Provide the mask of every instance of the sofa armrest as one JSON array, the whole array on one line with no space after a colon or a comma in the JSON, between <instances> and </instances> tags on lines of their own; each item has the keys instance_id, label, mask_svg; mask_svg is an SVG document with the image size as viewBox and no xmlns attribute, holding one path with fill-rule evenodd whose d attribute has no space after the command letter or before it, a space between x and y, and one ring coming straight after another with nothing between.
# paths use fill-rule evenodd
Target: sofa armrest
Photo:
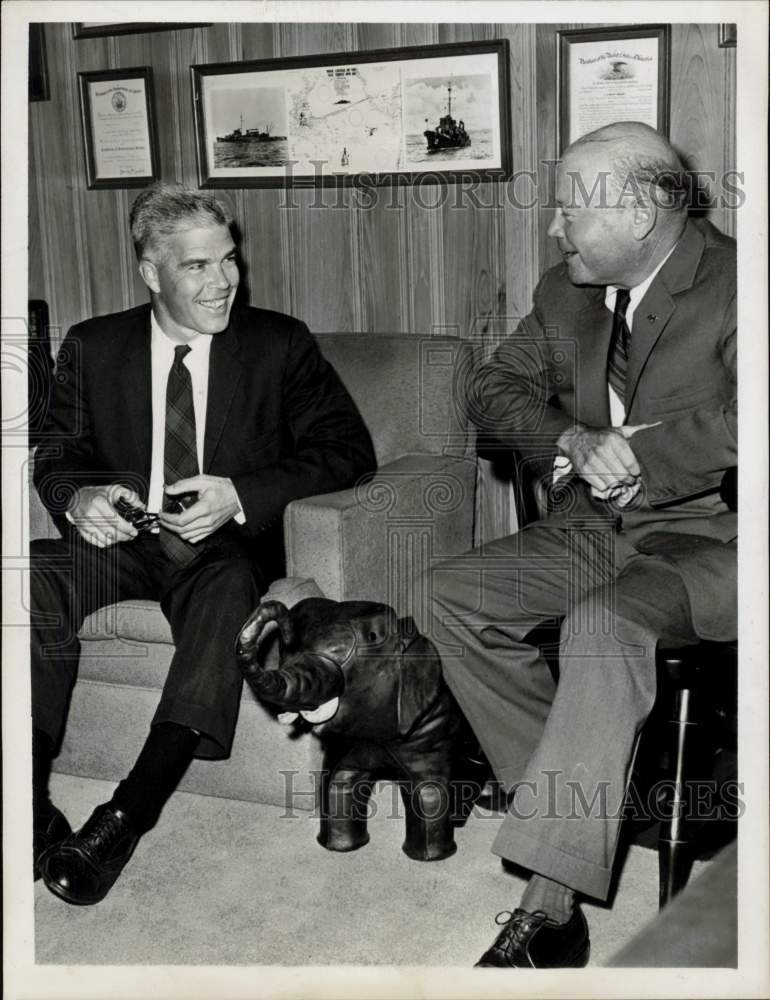
<instances>
[{"instance_id":1,"label":"sofa armrest","mask_svg":"<svg viewBox=\"0 0 770 1000\"><path fill-rule=\"evenodd\" d=\"M314 578L327 597L337 600L370 600L388 603L400 614L411 614L420 576L440 559L466 550L472 546L476 465L474 456L454 455L407 454L381 467L372 479L352 489L291 502L285 511L284 526L288 575Z\"/></svg>"}]
</instances>

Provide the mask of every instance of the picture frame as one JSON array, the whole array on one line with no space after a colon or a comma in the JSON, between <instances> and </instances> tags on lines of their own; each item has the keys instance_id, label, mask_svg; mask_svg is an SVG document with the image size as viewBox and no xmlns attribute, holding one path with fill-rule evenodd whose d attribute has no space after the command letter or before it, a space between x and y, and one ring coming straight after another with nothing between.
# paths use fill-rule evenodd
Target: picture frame
<instances>
[{"instance_id":1,"label":"picture frame","mask_svg":"<svg viewBox=\"0 0 770 1000\"><path fill-rule=\"evenodd\" d=\"M146 66L121 70L83 71L78 73L81 115L87 182L88 189L143 187L159 178L157 135L155 126L152 69Z\"/></svg>"},{"instance_id":2,"label":"picture frame","mask_svg":"<svg viewBox=\"0 0 770 1000\"><path fill-rule=\"evenodd\" d=\"M718 23L718 47L724 48L737 47L737 23Z\"/></svg>"},{"instance_id":3,"label":"picture frame","mask_svg":"<svg viewBox=\"0 0 770 1000\"><path fill-rule=\"evenodd\" d=\"M559 102L557 146L561 152L581 135L615 121L633 120L642 121L668 137L670 114L670 26L665 24L614 26L608 28L567 30L558 32L557 83Z\"/></svg>"},{"instance_id":4,"label":"picture frame","mask_svg":"<svg viewBox=\"0 0 770 1000\"><path fill-rule=\"evenodd\" d=\"M470 173L486 180L510 176L511 160L507 40L498 40L191 66L191 79L200 187L208 188L320 186L426 180L456 180Z\"/></svg>"},{"instance_id":5,"label":"picture frame","mask_svg":"<svg viewBox=\"0 0 770 1000\"><path fill-rule=\"evenodd\" d=\"M212 22L74 22L73 27L73 38L77 40L95 37L104 37L116 35L133 34L209 26Z\"/></svg>"}]
</instances>

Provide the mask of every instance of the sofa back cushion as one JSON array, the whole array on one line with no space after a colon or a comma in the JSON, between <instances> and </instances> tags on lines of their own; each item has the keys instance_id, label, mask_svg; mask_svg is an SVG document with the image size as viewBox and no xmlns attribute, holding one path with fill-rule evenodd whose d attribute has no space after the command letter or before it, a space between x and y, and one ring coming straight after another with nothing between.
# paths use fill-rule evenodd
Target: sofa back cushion
<instances>
[{"instance_id":1,"label":"sofa back cushion","mask_svg":"<svg viewBox=\"0 0 770 1000\"><path fill-rule=\"evenodd\" d=\"M470 365L471 349L468 343L452 337L423 337L412 335L377 335L361 333L321 333L316 336L322 352L338 373L357 405L372 436L378 462L381 466L406 453L442 454L448 445L464 451L468 442L468 426L461 390Z\"/></svg>"}]
</instances>

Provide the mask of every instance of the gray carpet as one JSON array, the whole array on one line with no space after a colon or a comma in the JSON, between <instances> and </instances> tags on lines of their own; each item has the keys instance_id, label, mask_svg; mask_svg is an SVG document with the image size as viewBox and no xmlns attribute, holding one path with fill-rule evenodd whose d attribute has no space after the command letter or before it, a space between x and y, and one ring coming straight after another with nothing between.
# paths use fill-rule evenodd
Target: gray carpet
<instances>
[{"instance_id":1,"label":"gray carpet","mask_svg":"<svg viewBox=\"0 0 770 1000\"><path fill-rule=\"evenodd\" d=\"M57 900L39 881L35 887L35 962L74 965L132 964L159 965L384 965L471 966L495 936L494 914L517 904L524 881L504 871L489 850L501 817L478 811L457 834L458 853L444 861L425 864L412 861L401 852L403 821L388 815L397 796L392 785L383 785L374 798L378 813L370 822L371 841L364 849L350 854L329 853L316 844L317 820L303 811L288 819L278 807L179 793L172 798L156 828L146 836L109 896L98 906L78 908ZM591 966L604 965L657 911L657 861L655 852L632 846L626 860L612 908L584 904L592 936ZM84 820L95 804L108 798L113 786L105 782L54 775L52 794L75 826Z\"/></svg>"},{"instance_id":2,"label":"gray carpet","mask_svg":"<svg viewBox=\"0 0 770 1000\"><path fill-rule=\"evenodd\" d=\"M524 881L502 870L499 860L488 852L501 818L478 810L457 834L458 852L448 860L421 865L402 854L403 823L391 814L398 799L393 785L383 785L374 797L377 813L370 822L371 842L352 854L332 854L316 844L317 820L300 810L288 818L278 807L182 793L175 794L156 827L144 839L109 896L96 907L72 907L52 896L39 881L35 887L35 953L38 964L141 965L396 965L471 966L495 936L494 914L516 906ZM591 965L602 965L657 912L657 860L654 852L633 846L625 862L613 908L584 905L592 936ZM95 804L108 798L113 786L106 782L55 775L52 784L53 796L75 826L84 820Z\"/></svg>"}]
</instances>

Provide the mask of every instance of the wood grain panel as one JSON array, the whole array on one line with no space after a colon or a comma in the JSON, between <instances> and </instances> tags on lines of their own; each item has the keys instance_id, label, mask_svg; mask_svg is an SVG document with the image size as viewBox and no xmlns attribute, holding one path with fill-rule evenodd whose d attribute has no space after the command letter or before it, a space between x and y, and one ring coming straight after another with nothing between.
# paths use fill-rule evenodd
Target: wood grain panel
<instances>
[{"instance_id":1,"label":"wood grain panel","mask_svg":"<svg viewBox=\"0 0 770 1000\"><path fill-rule=\"evenodd\" d=\"M351 331L355 329L353 298L353 269L350 234L350 212L347 206L348 192L335 192L334 197L329 197L330 192L319 188L314 190L294 189L291 201L299 207L286 211L288 225L290 293L291 312L306 321L313 331ZM336 207L338 193L341 207Z\"/></svg>"},{"instance_id":2,"label":"wood grain panel","mask_svg":"<svg viewBox=\"0 0 770 1000\"><path fill-rule=\"evenodd\" d=\"M450 185L447 190L447 198L441 212L443 228L443 257L444 325L448 331L464 338L486 336L498 310L505 302L505 276L502 272L499 218L503 211L498 197L499 187L498 183L485 183L474 192L469 185Z\"/></svg>"},{"instance_id":3,"label":"wood grain panel","mask_svg":"<svg viewBox=\"0 0 770 1000\"><path fill-rule=\"evenodd\" d=\"M368 331L389 332L402 332L408 329L408 308L406 304L408 278L406 236L404 221L404 209L396 208L398 193L390 185L353 193L352 198L356 238L354 245L359 257L357 272L359 277L357 306L360 317L360 329ZM398 47L401 43L400 26L396 24L360 23L356 25L356 47L363 50L376 50Z\"/></svg>"},{"instance_id":4,"label":"wood grain panel","mask_svg":"<svg viewBox=\"0 0 770 1000\"><path fill-rule=\"evenodd\" d=\"M514 172L538 170L535 46L535 26L530 24L499 26L509 41L510 106L513 164ZM538 213L521 209L513 196L513 190L509 188L509 196L505 201L505 257L507 264L506 307L509 316L516 317L528 311L539 272L539 264L536 251L538 239Z\"/></svg>"},{"instance_id":5,"label":"wood grain panel","mask_svg":"<svg viewBox=\"0 0 770 1000\"><path fill-rule=\"evenodd\" d=\"M348 23L315 22L317 23L285 23L280 25L281 47L281 54L285 56L301 56L354 50L356 46L354 41L355 25Z\"/></svg>"},{"instance_id":6,"label":"wood grain panel","mask_svg":"<svg viewBox=\"0 0 770 1000\"><path fill-rule=\"evenodd\" d=\"M356 24L357 48L361 50L374 50L395 48L402 44L399 24L391 23L372 23L362 22Z\"/></svg>"},{"instance_id":7,"label":"wood grain panel","mask_svg":"<svg viewBox=\"0 0 770 1000\"><path fill-rule=\"evenodd\" d=\"M241 27L241 53L237 58L245 60L253 60L268 59L274 57L274 29L271 23L243 23Z\"/></svg>"},{"instance_id":8,"label":"wood grain panel","mask_svg":"<svg viewBox=\"0 0 770 1000\"><path fill-rule=\"evenodd\" d=\"M439 23L438 28L438 40L441 44L469 41L486 41L498 38L498 26L492 22L470 23Z\"/></svg>"},{"instance_id":9,"label":"wood grain panel","mask_svg":"<svg viewBox=\"0 0 770 1000\"><path fill-rule=\"evenodd\" d=\"M726 103L725 86L725 50L716 46L716 25L677 24L672 26L671 133L672 140L689 169L715 173L716 180L704 179L704 185L716 203L706 216L721 229L725 229L725 211L719 204L721 189L719 181L726 167L725 133L734 134L734 116L732 126L724 121L725 109L734 114L734 96Z\"/></svg>"}]
</instances>

